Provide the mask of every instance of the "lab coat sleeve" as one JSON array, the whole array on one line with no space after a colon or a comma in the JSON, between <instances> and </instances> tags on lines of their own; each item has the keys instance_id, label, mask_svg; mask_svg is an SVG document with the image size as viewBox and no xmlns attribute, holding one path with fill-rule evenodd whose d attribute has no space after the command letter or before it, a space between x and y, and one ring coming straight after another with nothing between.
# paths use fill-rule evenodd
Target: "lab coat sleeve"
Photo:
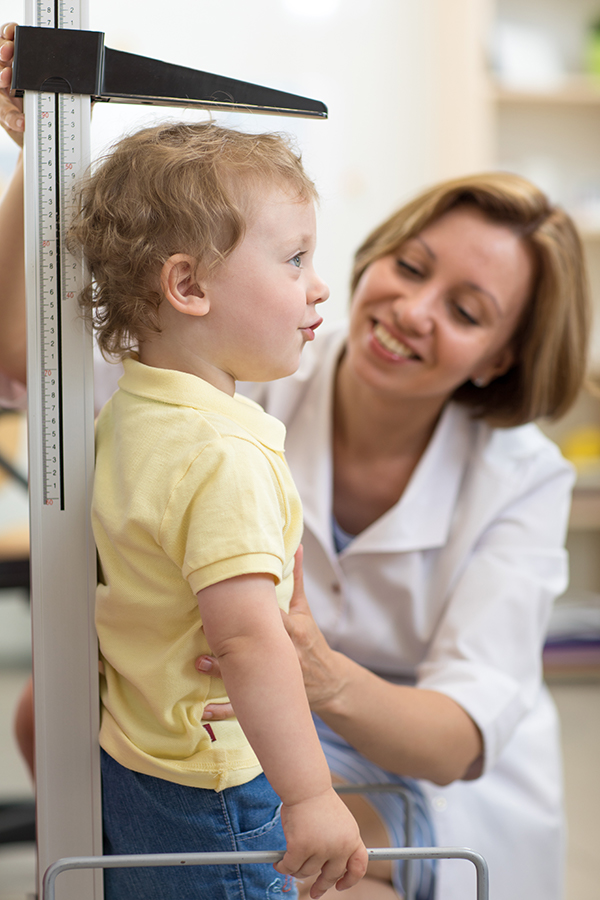
<instances>
[{"instance_id":1,"label":"lab coat sleeve","mask_svg":"<svg viewBox=\"0 0 600 900\"><path fill-rule=\"evenodd\" d=\"M484 743L484 772L492 768L523 717L536 705L542 680L542 650L553 600L567 587L568 563L564 545L573 481L572 469L550 444L546 452L520 464L520 476L507 479L506 484L494 484L495 490L485 490L485 478L493 482L493 470L479 472L479 484L464 497L470 522L484 523L478 534L469 532L466 515L463 529L458 515L452 539L455 544L464 543L463 551L452 555L463 560L447 583L449 595L428 652L417 672L417 686L448 694L468 712L481 731Z\"/></svg>"}]
</instances>

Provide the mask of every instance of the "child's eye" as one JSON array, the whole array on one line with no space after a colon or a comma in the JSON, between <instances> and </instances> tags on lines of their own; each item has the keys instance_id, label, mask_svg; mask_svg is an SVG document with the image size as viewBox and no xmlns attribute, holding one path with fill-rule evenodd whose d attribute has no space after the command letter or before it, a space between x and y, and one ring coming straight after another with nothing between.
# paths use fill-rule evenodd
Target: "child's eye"
<instances>
[{"instance_id":1,"label":"child's eye","mask_svg":"<svg viewBox=\"0 0 600 900\"><path fill-rule=\"evenodd\" d=\"M299 253L290 259L290 263L295 266L295 267L300 268L302 263L302 259L303 253Z\"/></svg>"}]
</instances>

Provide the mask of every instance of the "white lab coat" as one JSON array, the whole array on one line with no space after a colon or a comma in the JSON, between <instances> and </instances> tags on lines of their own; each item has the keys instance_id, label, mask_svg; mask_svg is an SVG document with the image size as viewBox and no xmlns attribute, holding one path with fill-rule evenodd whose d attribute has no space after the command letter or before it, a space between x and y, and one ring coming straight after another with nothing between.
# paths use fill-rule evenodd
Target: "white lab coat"
<instances>
[{"instance_id":1,"label":"white lab coat","mask_svg":"<svg viewBox=\"0 0 600 900\"><path fill-rule=\"evenodd\" d=\"M499 430L470 419L467 408L449 404L399 503L353 540L338 557L331 535L332 460L331 453L331 407L333 376L346 334L342 325L320 334L305 350L301 367L294 376L265 386L240 386L287 425L286 454L304 505L305 589L314 615L332 647L388 679L446 692L468 711L482 732L485 749L484 776L442 787L422 782L430 803L439 846L468 846L484 855L490 867L490 900L559 900L563 895L563 826L561 766L557 717L551 700L541 681L541 649L553 598L566 588L567 558L563 548L574 472L535 425ZM474 869L467 861L451 860L440 864L436 897L440 900L465 900L476 895Z\"/></svg>"}]
</instances>

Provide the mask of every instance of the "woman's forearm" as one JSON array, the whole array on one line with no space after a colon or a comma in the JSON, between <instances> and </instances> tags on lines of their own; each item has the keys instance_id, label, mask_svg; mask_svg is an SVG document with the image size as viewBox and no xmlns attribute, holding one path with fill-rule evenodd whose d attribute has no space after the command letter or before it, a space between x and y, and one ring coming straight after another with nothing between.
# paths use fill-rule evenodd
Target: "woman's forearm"
<instances>
[{"instance_id":1,"label":"woman's forearm","mask_svg":"<svg viewBox=\"0 0 600 900\"><path fill-rule=\"evenodd\" d=\"M462 778L475 778L480 774L483 750L483 743L479 730L468 714L451 698L439 692L391 684L330 647L312 615L304 593L300 551L296 560L294 594L291 601L289 614L282 614L285 627L294 644L301 668L306 692L311 708L328 725L366 757L387 770L403 776L422 778L441 785ZM224 719L234 714L231 705L212 704L207 709L207 718ZM216 660L203 655L196 663L199 670L215 674Z\"/></svg>"},{"instance_id":2,"label":"woman's forearm","mask_svg":"<svg viewBox=\"0 0 600 900\"><path fill-rule=\"evenodd\" d=\"M446 784L463 777L476 777L483 746L481 734L470 716L451 698L439 692L391 684L339 653L331 651L328 663L330 689L311 703L313 710L328 725L367 758L389 771L405 776L426 779L438 784Z\"/></svg>"},{"instance_id":3,"label":"woman's forearm","mask_svg":"<svg viewBox=\"0 0 600 900\"><path fill-rule=\"evenodd\" d=\"M24 384L26 380L26 322L25 299L24 234L23 196L23 164L20 156L16 169L0 203L0 368L5 375Z\"/></svg>"}]
</instances>

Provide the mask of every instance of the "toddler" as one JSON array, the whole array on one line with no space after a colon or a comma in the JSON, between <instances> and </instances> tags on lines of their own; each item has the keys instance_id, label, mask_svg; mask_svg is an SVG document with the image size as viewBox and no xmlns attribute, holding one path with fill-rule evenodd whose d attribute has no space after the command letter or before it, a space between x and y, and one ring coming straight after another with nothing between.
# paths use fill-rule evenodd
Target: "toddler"
<instances>
[{"instance_id":1,"label":"toddler","mask_svg":"<svg viewBox=\"0 0 600 900\"><path fill-rule=\"evenodd\" d=\"M93 320L102 352L123 359L124 376L98 418L96 469L92 516L100 563L95 615L101 655L101 731L105 848L108 853L131 853L286 849L278 865L114 869L105 871L106 900L226 900L297 896L292 878L319 875L310 892L317 899L330 887L351 888L365 872L367 856L355 822L334 790L312 721L296 653L281 621L293 591L294 559L302 533L301 505L283 455L284 425L235 392L236 381L267 381L295 372L303 348L321 321L316 307L329 292L314 270L316 191L293 150L280 135L249 135L205 123L159 125L123 139L81 189L81 212L70 230L70 246L82 249L93 279L82 293L81 304ZM238 718L207 725L202 720L204 705L230 697ZM208 652L218 658L223 680L195 672L193 659Z\"/></svg>"}]
</instances>

